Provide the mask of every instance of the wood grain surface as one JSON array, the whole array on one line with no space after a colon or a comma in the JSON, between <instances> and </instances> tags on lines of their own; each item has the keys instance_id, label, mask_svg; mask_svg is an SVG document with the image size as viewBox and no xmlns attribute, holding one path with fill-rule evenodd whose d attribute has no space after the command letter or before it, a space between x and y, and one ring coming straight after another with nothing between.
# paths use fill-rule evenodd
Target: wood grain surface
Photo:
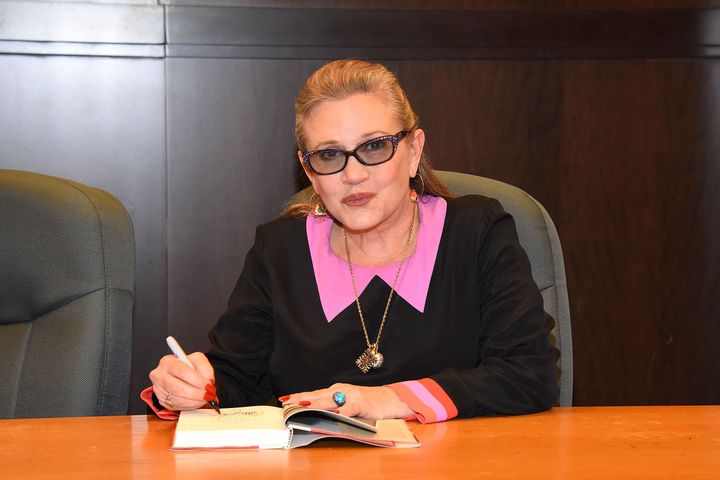
<instances>
[{"instance_id":1,"label":"wood grain surface","mask_svg":"<svg viewBox=\"0 0 720 480\"><path fill-rule=\"evenodd\" d=\"M175 423L145 416L7 420L0 421L0 470L5 478L71 478L75 479L156 478L220 479L225 478L300 478L337 479L339 474L346 479L389 478L405 479L426 478L489 478L556 479L601 478L633 479L682 478L705 479L716 478L720 468L720 436L720 406L686 406L682 407L570 407L528 416L467 419L427 425L409 424L422 446L417 449L384 449L337 441L324 441L309 447L292 450L169 451Z\"/></svg>"}]
</instances>

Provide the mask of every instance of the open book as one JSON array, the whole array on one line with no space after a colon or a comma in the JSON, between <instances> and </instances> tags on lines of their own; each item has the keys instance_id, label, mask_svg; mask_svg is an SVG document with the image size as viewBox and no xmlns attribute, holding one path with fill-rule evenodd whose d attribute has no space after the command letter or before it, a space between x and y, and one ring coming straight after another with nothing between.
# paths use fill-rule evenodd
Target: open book
<instances>
[{"instance_id":1,"label":"open book","mask_svg":"<svg viewBox=\"0 0 720 480\"><path fill-rule=\"evenodd\" d=\"M190 449L245 448L293 448L306 445L323 438L345 439L372 445L386 447L420 447L419 443L402 419L380 420L369 420L349 417L327 411L302 407L295 405L288 405L284 407L259 406L230 408L222 408L220 414L210 409L201 409L181 412L176 428L172 449L179 450Z\"/></svg>"}]
</instances>

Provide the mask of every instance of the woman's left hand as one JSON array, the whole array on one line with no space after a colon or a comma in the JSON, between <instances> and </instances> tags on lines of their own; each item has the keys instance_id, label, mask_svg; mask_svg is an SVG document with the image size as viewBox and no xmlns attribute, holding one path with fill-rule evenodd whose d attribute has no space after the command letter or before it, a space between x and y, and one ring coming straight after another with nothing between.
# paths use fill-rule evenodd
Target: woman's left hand
<instances>
[{"instance_id":1,"label":"woman's left hand","mask_svg":"<svg viewBox=\"0 0 720 480\"><path fill-rule=\"evenodd\" d=\"M296 393L285 397L281 397L280 401L284 404L300 404L308 407L334 411L347 416L353 416L376 419L403 418L414 413L404 401L389 387L367 387L341 383L337 383L328 388L307 392ZM338 406L332 398L337 391L345 395L346 400L344 405Z\"/></svg>"}]
</instances>

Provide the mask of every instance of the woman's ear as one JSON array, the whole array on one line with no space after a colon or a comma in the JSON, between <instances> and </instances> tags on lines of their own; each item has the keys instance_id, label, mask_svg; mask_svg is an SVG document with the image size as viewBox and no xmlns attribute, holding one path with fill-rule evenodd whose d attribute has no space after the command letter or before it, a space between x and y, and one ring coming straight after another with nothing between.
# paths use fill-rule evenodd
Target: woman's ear
<instances>
[{"instance_id":1,"label":"woman's ear","mask_svg":"<svg viewBox=\"0 0 720 480\"><path fill-rule=\"evenodd\" d=\"M425 139L425 132L421 129L417 129L413 134L413 135L409 142L411 154L410 171L409 173L411 178L417 174L418 169L424 147Z\"/></svg>"}]
</instances>

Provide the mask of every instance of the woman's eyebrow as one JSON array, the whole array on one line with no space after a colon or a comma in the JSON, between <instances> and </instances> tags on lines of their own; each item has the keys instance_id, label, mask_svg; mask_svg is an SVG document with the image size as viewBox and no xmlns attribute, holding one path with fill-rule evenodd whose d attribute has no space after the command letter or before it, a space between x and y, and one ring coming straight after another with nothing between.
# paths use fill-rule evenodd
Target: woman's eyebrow
<instances>
[{"instance_id":1,"label":"woman's eyebrow","mask_svg":"<svg viewBox=\"0 0 720 480\"><path fill-rule=\"evenodd\" d=\"M347 148L350 150L367 141L382 136L393 135L380 130L376 130L362 135L359 137L362 139L351 148ZM313 148L309 151L332 148L336 148L345 150L345 147L341 145L339 141L335 140L327 140L319 143Z\"/></svg>"}]
</instances>

